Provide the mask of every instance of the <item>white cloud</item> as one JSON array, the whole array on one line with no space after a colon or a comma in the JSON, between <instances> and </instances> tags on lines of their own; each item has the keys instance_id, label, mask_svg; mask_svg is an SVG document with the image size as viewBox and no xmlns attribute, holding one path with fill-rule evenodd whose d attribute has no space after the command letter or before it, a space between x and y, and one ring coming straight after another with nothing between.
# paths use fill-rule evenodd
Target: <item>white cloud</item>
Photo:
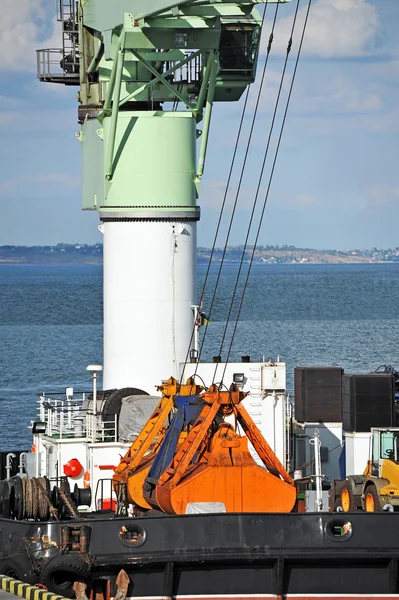
<instances>
[{"instance_id":1,"label":"white cloud","mask_svg":"<svg viewBox=\"0 0 399 600\"><path fill-rule=\"evenodd\" d=\"M367 191L366 196L367 203L367 207L372 210L389 209L397 209L399 202L399 186L393 186L389 187L385 186L374 186Z\"/></svg>"},{"instance_id":2,"label":"white cloud","mask_svg":"<svg viewBox=\"0 0 399 600\"><path fill-rule=\"evenodd\" d=\"M399 133L399 109L389 109L377 114L372 113L355 115L347 114L332 117L328 114L325 116L317 116L297 115L294 122L301 132L305 131L309 134L328 135L341 137L360 133L365 134L392 135Z\"/></svg>"},{"instance_id":3,"label":"white cloud","mask_svg":"<svg viewBox=\"0 0 399 600\"><path fill-rule=\"evenodd\" d=\"M383 90L381 85L359 78L355 81L349 76L344 75L325 77L324 75L310 82L298 81L295 91L295 101L292 106L292 112L296 114L302 114L306 113L326 115L344 115L377 113L383 110L384 106Z\"/></svg>"},{"instance_id":4,"label":"white cloud","mask_svg":"<svg viewBox=\"0 0 399 600\"><path fill-rule=\"evenodd\" d=\"M331 99L334 105L340 107L346 112L372 112L381 110L383 104L382 99L378 91L374 89L365 89L351 81L342 77L341 77L334 80L334 81L330 87L331 95Z\"/></svg>"},{"instance_id":5,"label":"white cloud","mask_svg":"<svg viewBox=\"0 0 399 600\"><path fill-rule=\"evenodd\" d=\"M59 47L61 43L58 24L55 18L49 30L49 24L46 12L48 2L44 0L1 0L0 39L1 69L7 71L34 71L36 67L36 49L40 47Z\"/></svg>"},{"instance_id":6,"label":"white cloud","mask_svg":"<svg viewBox=\"0 0 399 600\"><path fill-rule=\"evenodd\" d=\"M294 208L297 210L305 210L307 209L312 210L319 205L319 201L313 194L309 193L302 193L298 194L287 194L283 197L278 200L278 208Z\"/></svg>"},{"instance_id":7,"label":"white cloud","mask_svg":"<svg viewBox=\"0 0 399 600\"><path fill-rule=\"evenodd\" d=\"M316 0L311 7L303 48L304 54L322 58L351 57L359 57L374 54L377 46L377 36L380 26L380 21L377 9L366 0ZM293 14L278 20L273 48L280 52L285 52L292 26ZM297 23L294 35L294 52L298 44L305 17L307 6L303 6L299 11Z\"/></svg>"},{"instance_id":8,"label":"white cloud","mask_svg":"<svg viewBox=\"0 0 399 600\"><path fill-rule=\"evenodd\" d=\"M344 74L339 75L331 73L328 67L323 68L318 66L312 70L313 78L309 81L307 77L302 76L295 82L294 95L290 109L290 114L319 113L324 114L328 113L339 114L354 113L358 114L373 113L382 110L384 103L382 85L358 77L356 81ZM263 88L259 111L269 113L273 112L281 79L281 73L268 71ZM289 87L291 83L291 74L287 73L284 79L282 93L280 97L280 106L285 106ZM249 109L254 109L260 84L255 83L248 104Z\"/></svg>"}]
</instances>

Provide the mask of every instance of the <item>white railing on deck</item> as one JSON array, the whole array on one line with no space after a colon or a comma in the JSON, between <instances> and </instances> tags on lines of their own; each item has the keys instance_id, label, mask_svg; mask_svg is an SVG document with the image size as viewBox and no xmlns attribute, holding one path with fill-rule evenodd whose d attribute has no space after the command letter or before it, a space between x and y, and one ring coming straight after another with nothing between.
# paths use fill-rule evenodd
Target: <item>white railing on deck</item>
<instances>
[{"instance_id":1,"label":"white railing on deck","mask_svg":"<svg viewBox=\"0 0 399 600\"><path fill-rule=\"evenodd\" d=\"M118 441L117 414L112 421L103 421L101 413L94 414L92 409L83 408L87 394L83 393L78 396L68 397L61 394L42 394L39 399L38 416L41 423L46 423L46 431L43 435L59 439L79 439L90 442L114 442Z\"/></svg>"}]
</instances>

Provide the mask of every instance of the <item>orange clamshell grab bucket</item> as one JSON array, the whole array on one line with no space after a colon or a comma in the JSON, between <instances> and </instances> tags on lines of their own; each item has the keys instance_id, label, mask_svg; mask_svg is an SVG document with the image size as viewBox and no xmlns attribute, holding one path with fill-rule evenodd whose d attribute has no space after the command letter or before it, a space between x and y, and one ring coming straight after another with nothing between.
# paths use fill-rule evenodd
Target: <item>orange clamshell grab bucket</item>
<instances>
[{"instance_id":1,"label":"orange clamshell grab bucket","mask_svg":"<svg viewBox=\"0 0 399 600\"><path fill-rule=\"evenodd\" d=\"M140 463L135 469L133 473L130 473L129 468L129 464L126 462L121 462L117 468L113 478L113 483L114 489L116 492L118 483L126 483L127 487L127 494L129 502L144 509L149 509L153 508L149 505L144 497L143 488L144 482L150 471L155 455L152 453L143 458Z\"/></svg>"},{"instance_id":2,"label":"orange clamshell grab bucket","mask_svg":"<svg viewBox=\"0 0 399 600\"><path fill-rule=\"evenodd\" d=\"M82 473L84 469L82 465L78 459L74 458L73 458L68 461L68 462L64 464L63 468L64 474L65 476L74 478L79 477Z\"/></svg>"},{"instance_id":3,"label":"orange clamshell grab bucket","mask_svg":"<svg viewBox=\"0 0 399 600\"><path fill-rule=\"evenodd\" d=\"M188 503L193 502L209 502L222 501L225 505L227 512L288 512L292 511L296 502L296 488L256 464L248 450L248 441L246 437L233 436L236 439L227 442L216 435L213 439L213 447L207 458L207 462L194 464L190 466L177 485L173 486L173 479L156 488L156 498L158 506L164 511L170 514L184 514Z\"/></svg>"}]
</instances>

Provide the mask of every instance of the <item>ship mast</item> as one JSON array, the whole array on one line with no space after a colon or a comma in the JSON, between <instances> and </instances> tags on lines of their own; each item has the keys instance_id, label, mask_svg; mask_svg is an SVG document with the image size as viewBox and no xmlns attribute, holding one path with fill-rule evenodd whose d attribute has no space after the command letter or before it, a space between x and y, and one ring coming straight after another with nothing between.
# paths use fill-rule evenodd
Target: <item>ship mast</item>
<instances>
[{"instance_id":1,"label":"ship mast","mask_svg":"<svg viewBox=\"0 0 399 600\"><path fill-rule=\"evenodd\" d=\"M104 389L134 386L151 393L160 381L172 375L178 377L193 339L196 275L197 223L200 218L198 199L205 161L213 103L217 101L237 101L254 78L260 39L261 19L255 8L257 0L226 2L207 0L187 0L182 3L160 0L59 0L58 16L63 30L62 50L38 50L38 75L40 80L79 86L79 119L81 129L77 136L81 144L83 164L83 210L98 210L104 242Z\"/></svg>"}]
</instances>

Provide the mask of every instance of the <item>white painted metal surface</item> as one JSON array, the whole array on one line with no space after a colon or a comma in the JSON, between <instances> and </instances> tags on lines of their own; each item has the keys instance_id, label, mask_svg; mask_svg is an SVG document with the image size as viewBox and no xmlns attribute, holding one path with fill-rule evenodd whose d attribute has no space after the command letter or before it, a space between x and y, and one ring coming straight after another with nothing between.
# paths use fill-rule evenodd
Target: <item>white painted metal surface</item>
<instances>
[{"instance_id":1,"label":"white painted metal surface","mask_svg":"<svg viewBox=\"0 0 399 600\"><path fill-rule=\"evenodd\" d=\"M345 458L346 476L362 474L365 469L370 456L370 448L372 433L370 432L354 432L348 433L344 432L345 452Z\"/></svg>"},{"instance_id":2,"label":"white painted metal surface","mask_svg":"<svg viewBox=\"0 0 399 600\"><path fill-rule=\"evenodd\" d=\"M196 297L196 223L128 222L107 222L103 224L104 238L104 374L103 389L133 386L152 394L161 381L177 375L176 365L185 360L193 326L193 311L191 307Z\"/></svg>"},{"instance_id":3,"label":"white painted metal surface","mask_svg":"<svg viewBox=\"0 0 399 600\"><path fill-rule=\"evenodd\" d=\"M286 368L285 363L277 363L272 365L268 364L263 365L261 369L261 384L262 390L268 391L273 390L286 390Z\"/></svg>"},{"instance_id":4,"label":"white painted metal surface","mask_svg":"<svg viewBox=\"0 0 399 600\"><path fill-rule=\"evenodd\" d=\"M95 509L96 505L95 498L98 482L103 479L111 479L114 473L113 467L118 465L121 457L126 453L130 445L116 442L91 444L84 440L78 438L70 440L52 440L41 436L37 443L37 454L39 461L39 467L34 476L46 476L52 480L64 476L64 465L72 459L78 459L83 467L82 473L77 477L68 477L72 492L76 483L80 488L85 487L84 474L89 472L89 481L92 491L92 500L91 509ZM104 484L104 500L112 494L110 484Z\"/></svg>"},{"instance_id":5,"label":"white painted metal surface","mask_svg":"<svg viewBox=\"0 0 399 600\"><path fill-rule=\"evenodd\" d=\"M227 387L233 382L235 373L244 373L243 391L249 392L243 403L248 412L266 440L282 463L286 466L286 418L285 363L242 363L228 363L223 381ZM184 373L184 380L196 373L203 379L208 387L214 379L216 363L200 363L198 364L187 364ZM217 376L221 377L226 363L219 363L217 370L215 381L218 381ZM262 465L261 461L251 444L249 444L250 451L257 463ZM279 375L275 378L275 372ZM276 388L272 389L274 384Z\"/></svg>"},{"instance_id":6,"label":"white painted metal surface","mask_svg":"<svg viewBox=\"0 0 399 600\"><path fill-rule=\"evenodd\" d=\"M319 429L319 434L321 445L321 452L322 472L330 482L334 479L340 479L344 478L344 472L341 473L341 466L342 464L341 457L343 450L343 432L341 423L306 423L304 426L304 431L309 441L313 437L315 428ZM306 442L306 474L313 474L314 470L314 455L313 448Z\"/></svg>"},{"instance_id":7,"label":"white painted metal surface","mask_svg":"<svg viewBox=\"0 0 399 600\"><path fill-rule=\"evenodd\" d=\"M116 419L108 423L103 421L101 413L96 413L93 409L93 403L89 404L92 408L85 408L86 402L84 395L50 397L43 394L40 398L38 409L40 421L46 425L46 434L34 435L35 456L35 467L33 475L37 477L47 476L54 486L58 478L65 476L64 465L72 459L78 459L83 468L81 473L76 477L68 477L72 491L76 483L81 488L90 483L92 490L92 502L90 508L94 510L96 506L96 492L98 482L102 479L112 479L114 468L120 463L120 457L125 454L131 444L118 442L117 423ZM105 484L103 499L111 496L111 484Z\"/></svg>"},{"instance_id":8,"label":"white painted metal surface","mask_svg":"<svg viewBox=\"0 0 399 600\"><path fill-rule=\"evenodd\" d=\"M305 490L305 508L306 512L320 512L317 507L317 503L318 499L316 490ZM321 491L321 498L323 506L323 511L328 511L329 501L329 491Z\"/></svg>"}]
</instances>

